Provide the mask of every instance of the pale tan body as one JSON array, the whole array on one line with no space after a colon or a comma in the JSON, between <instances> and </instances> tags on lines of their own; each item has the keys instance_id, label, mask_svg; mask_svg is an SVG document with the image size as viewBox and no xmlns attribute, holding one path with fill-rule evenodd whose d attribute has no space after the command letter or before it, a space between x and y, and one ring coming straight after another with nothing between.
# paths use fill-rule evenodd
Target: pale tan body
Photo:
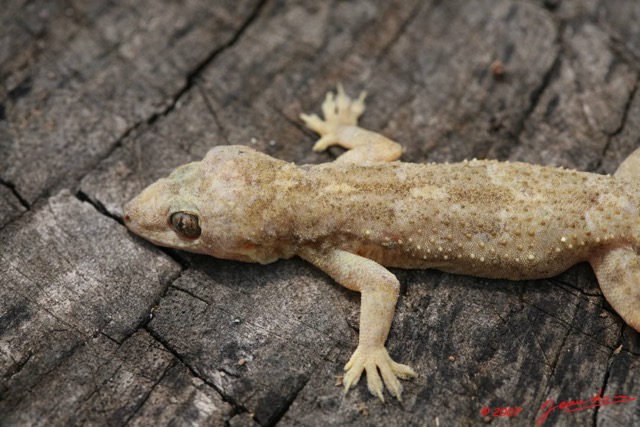
<instances>
[{"instance_id":1,"label":"pale tan body","mask_svg":"<svg viewBox=\"0 0 640 427\"><path fill-rule=\"evenodd\" d=\"M125 206L125 222L131 230L155 243L230 259L263 263L298 255L316 265L345 287L363 293L359 345L346 367L344 383L347 391L366 369L369 390L383 400L383 388L378 369L389 391L400 399L402 387L397 379L415 375L409 367L392 362L384 346L391 325L399 288L398 280L384 267L427 268L493 278L528 279L554 276L579 261L591 261L608 301L633 328L640 329L640 264L635 250L640 244L640 186L635 178L640 156L634 152L613 177L520 163L473 161L449 165L422 165L394 162L401 154L400 146L380 135L358 128L355 122L364 109L363 97L353 103L340 89L338 99L329 96L323 105L325 119L302 115L307 124L323 136L313 149L321 150L336 143L350 150L332 163L301 168L242 147L216 147L203 160L179 168L167 179L158 181ZM186 238L173 230L168 219L174 212L186 212L196 217L202 233L196 238Z\"/></svg>"},{"instance_id":2,"label":"pale tan body","mask_svg":"<svg viewBox=\"0 0 640 427\"><path fill-rule=\"evenodd\" d=\"M301 245L319 242L325 247L338 248L373 260L387 267L416 268L435 268L449 272L494 278L525 279L548 277L558 274L577 262L587 260L595 252L613 242L625 241L631 244L637 241L636 222L626 220L638 214L640 188L636 185L621 184L612 177L520 163L502 163L494 161L473 161L451 165L425 165L401 163L358 166L354 165L329 164L308 169L305 179L309 181L296 189L297 193L304 201L291 221Z\"/></svg>"}]
</instances>

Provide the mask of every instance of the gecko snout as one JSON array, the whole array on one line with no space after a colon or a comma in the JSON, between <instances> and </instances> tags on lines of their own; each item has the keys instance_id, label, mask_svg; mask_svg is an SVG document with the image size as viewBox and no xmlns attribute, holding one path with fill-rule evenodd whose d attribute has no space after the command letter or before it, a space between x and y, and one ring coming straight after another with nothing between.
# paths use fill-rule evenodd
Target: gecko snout
<instances>
[{"instance_id":1,"label":"gecko snout","mask_svg":"<svg viewBox=\"0 0 640 427\"><path fill-rule=\"evenodd\" d=\"M122 210L122 216L124 224L128 230L135 234L160 245L177 245L178 243L170 218L171 205L175 202L175 190L171 182L166 179L162 179L147 187L137 196L123 205ZM179 225L191 232L194 226L188 227L193 224L184 219Z\"/></svg>"},{"instance_id":2,"label":"gecko snout","mask_svg":"<svg viewBox=\"0 0 640 427\"><path fill-rule=\"evenodd\" d=\"M127 228L131 229L132 218L131 211L131 201L130 201L123 206L123 212L122 216L123 220L124 223Z\"/></svg>"},{"instance_id":3,"label":"gecko snout","mask_svg":"<svg viewBox=\"0 0 640 427\"><path fill-rule=\"evenodd\" d=\"M123 207L123 212L122 216L124 224L128 229L136 234L140 235L143 230L146 229L145 224L145 218L144 211L140 209L137 197L127 203Z\"/></svg>"}]
</instances>

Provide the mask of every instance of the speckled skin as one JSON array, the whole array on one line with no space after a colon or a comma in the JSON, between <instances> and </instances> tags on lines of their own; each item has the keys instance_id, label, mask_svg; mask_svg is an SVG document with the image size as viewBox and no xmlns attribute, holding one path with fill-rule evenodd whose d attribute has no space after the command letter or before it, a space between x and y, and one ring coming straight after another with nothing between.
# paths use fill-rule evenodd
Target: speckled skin
<instances>
[{"instance_id":1,"label":"speckled skin","mask_svg":"<svg viewBox=\"0 0 640 427\"><path fill-rule=\"evenodd\" d=\"M336 100L331 93L323 105L324 118L302 115L305 122L322 136L314 148L319 151L336 144L350 149L333 163L299 167L240 146L214 147L203 160L180 167L167 178L157 181L124 207L125 221L130 230L157 244L236 260L265 263L298 255L314 264L345 287L363 293L359 345L345 369L345 391L352 387L365 370L370 391L383 400L382 378L390 393L400 400L402 388L398 379L416 375L409 367L392 361L384 347L392 320L399 289L398 280L384 267L435 268L448 272L493 278L530 279L554 276L581 260L591 262L608 301L632 327L640 331L640 263L636 251L640 243L640 187L634 175L640 168L640 153L633 153L613 177L537 165L474 160L457 164L414 164L394 162L401 154L400 146L382 136L357 127L357 119L364 109L364 96L352 102L340 88ZM195 217L202 233L196 238L188 238L176 231L169 218L178 211Z\"/></svg>"},{"instance_id":2,"label":"speckled skin","mask_svg":"<svg viewBox=\"0 0 640 427\"><path fill-rule=\"evenodd\" d=\"M493 278L532 279L556 275L614 241L638 242L637 223L627 218L637 216L639 186L619 183L612 177L520 163L502 163L494 161L471 161L458 164L430 165L399 163L364 165L329 164L309 168L303 184L295 190L306 202L291 216L300 245L318 244L337 248L366 257L388 267L415 268L436 268L448 272Z\"/></svg>"}]
</instances>

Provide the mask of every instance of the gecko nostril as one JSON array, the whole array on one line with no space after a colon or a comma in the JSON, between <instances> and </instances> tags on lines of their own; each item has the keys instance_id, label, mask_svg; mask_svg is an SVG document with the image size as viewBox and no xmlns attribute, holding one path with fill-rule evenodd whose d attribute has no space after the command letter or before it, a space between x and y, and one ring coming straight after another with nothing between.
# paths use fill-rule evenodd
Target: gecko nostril
<instances>
[{"instance_id":1,"label":"gecko nostril","mask_svg":"<svg viewBox=\"0 0 640 427\"><path fill-rule=\"evenodd\" d=\"M125 222L129 222L130 221L130 217L127 213L127 215L124 215L124 220Z\"/></svg>"}]
</instances>

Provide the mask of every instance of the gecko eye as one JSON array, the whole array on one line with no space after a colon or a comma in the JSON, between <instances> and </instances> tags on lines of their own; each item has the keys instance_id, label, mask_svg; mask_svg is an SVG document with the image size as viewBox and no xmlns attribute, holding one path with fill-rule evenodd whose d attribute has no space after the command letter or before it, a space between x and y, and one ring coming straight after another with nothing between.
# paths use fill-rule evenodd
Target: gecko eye
<instances>
[{"instance_id":1,"label":"gecko eye","mask_svg":"<svg viewBox=\"0 0 640 427\"><path fill-rule=\"evenodd\" d=\"M176 212L171 215L170 220L172 226L174 230L180 234L185 237L191 238L195 238L199 237L201 233L201 229L199 225L199 219L196 215L184 212Z\"/></svg>"}]
</instances>

